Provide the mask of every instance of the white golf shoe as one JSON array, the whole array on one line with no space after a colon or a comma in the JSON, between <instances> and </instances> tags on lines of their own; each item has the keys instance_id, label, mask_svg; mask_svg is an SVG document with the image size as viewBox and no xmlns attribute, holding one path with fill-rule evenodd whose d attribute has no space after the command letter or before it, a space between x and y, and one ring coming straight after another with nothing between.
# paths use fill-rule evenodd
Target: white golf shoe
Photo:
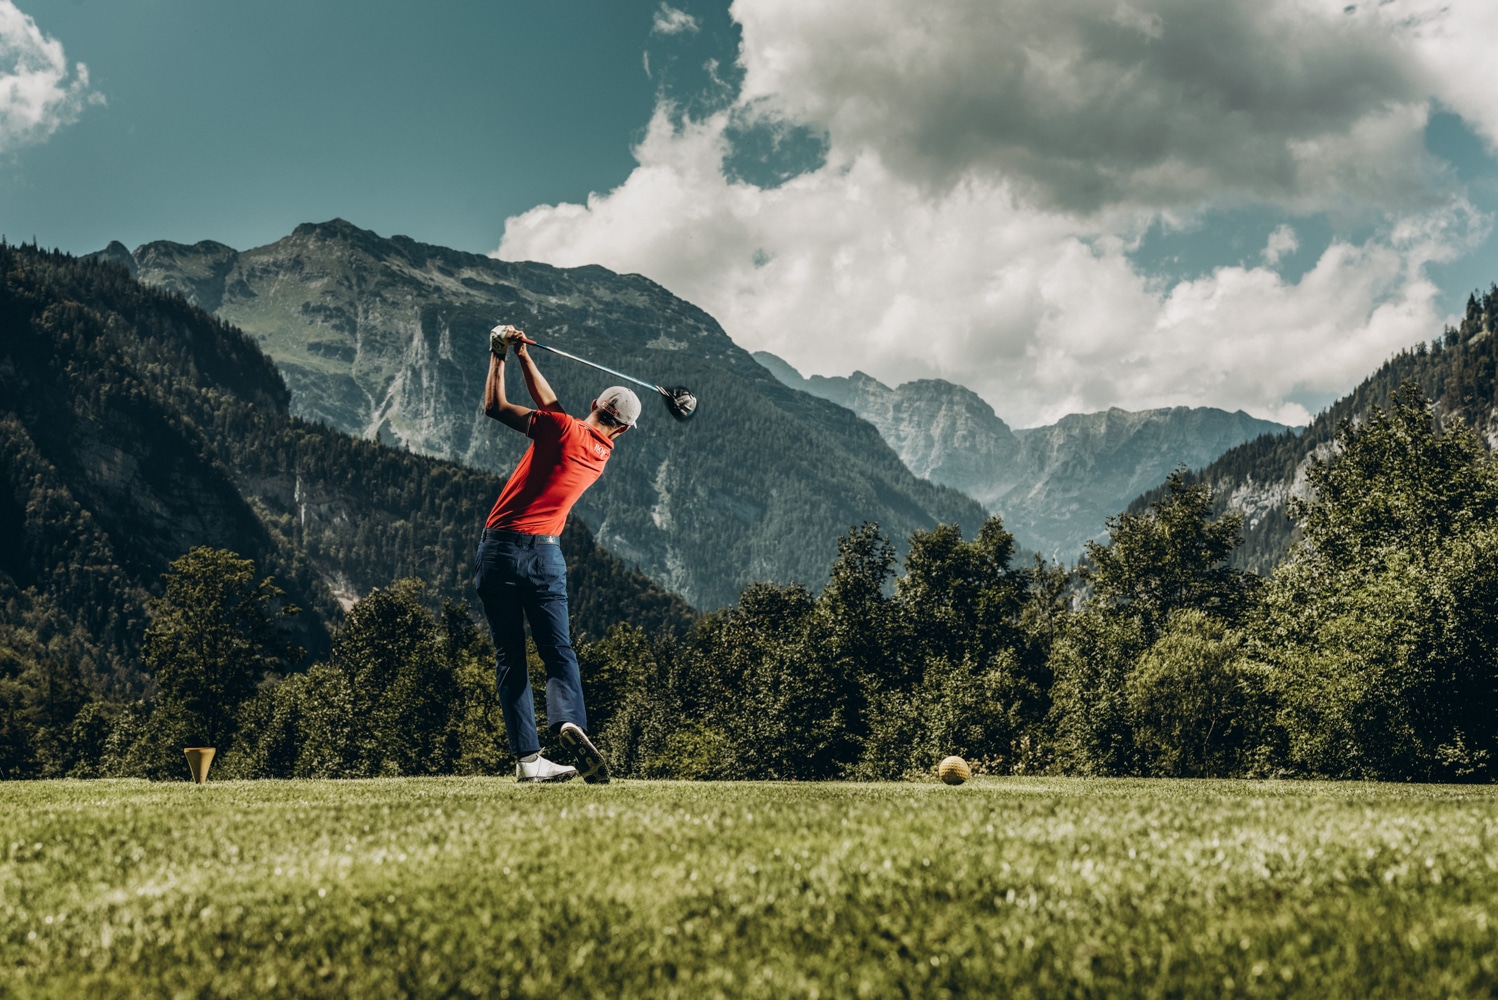
<instances>
[{"instance_id":1,"label":"white golf shoe","mask_svg":"<svg viewBox=\"0 0 1498 1000\"><path fill-rule=\"evenodd\" d=\"M570 751L577 765L577 769L586 783L609 783L610 776L606 761L582 729L573 723L567 722L560 727L558 735L563 747Z\"/></svg>"},{"instance_id":2,"label":"white golf shoe","mask_svg":"<svg viewBox=\"0 0 1498 1000\"><path fill-rule=\"evenodd\" d=\"M575 767L557 764L536 753L532 758L517 760L516 769L517 781L524 783L533 782L560 782L569 780L578 776L578 772Z\"/></svg>"}]
</instances>

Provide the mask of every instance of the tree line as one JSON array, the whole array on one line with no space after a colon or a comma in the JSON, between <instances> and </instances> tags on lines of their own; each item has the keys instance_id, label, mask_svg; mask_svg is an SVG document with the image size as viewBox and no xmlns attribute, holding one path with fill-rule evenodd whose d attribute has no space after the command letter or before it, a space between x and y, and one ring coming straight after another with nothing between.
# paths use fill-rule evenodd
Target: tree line
<instances>
[{"instance_id":1,"label":"tree line","mask_svg":"<svg viewBox=\"0 0 1498 1000\"><path fill-rule=\"evenodd\" d=\"M1215 513L1210 488L1177 471L1149 506L1115 516L1077 571L1036 560L1016 565L1014 539L994 516L968 541L953 524L913 533L903 565L875 524L856 526L842 537L825 588L759 583L685 629L618 624L579 649L595 736L622 776L718 779L883 779L926 774L941 756L957 752L987 773L1491 781L1498 724L1498 473L1481 441L1462 424L1439 425L1420 387L1407 382L1357 422L1345 419L1290 510L1302 537L1272 578L1233 569L1229 560L1242 538L1239 516ZM183 777L182 746L218 745L225 777L315 777L506 772L510 766L493 691L493 650L466 607L408 579L373 591L349 611L324 658L303 671L284 625L298 612L249 559L202 547L173 562L142 647L156 690L134 703L78 702L64 679L19 708L43 773Z\"/></svg>"}]
</instances>

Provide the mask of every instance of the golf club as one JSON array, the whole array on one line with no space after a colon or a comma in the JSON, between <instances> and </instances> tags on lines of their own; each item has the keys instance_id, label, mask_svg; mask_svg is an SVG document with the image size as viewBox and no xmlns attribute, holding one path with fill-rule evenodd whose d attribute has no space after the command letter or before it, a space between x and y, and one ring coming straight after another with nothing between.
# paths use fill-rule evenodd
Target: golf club
<instances>
[{"instance_id":1,"label":"golf club","mask_svg":"<svg viewBox=\"0 0 1498 1000\"><path fill-rule=\"evenodd\" d=\"M586 365L658 392L662 396L671 415L679 421L686 421L695 414L697 407L697 398L691 390L683 386L663 387L634 377L565 351L542 344L527 337L521 337L524 343L548 352Z\"/></svg>"}]
</instances>

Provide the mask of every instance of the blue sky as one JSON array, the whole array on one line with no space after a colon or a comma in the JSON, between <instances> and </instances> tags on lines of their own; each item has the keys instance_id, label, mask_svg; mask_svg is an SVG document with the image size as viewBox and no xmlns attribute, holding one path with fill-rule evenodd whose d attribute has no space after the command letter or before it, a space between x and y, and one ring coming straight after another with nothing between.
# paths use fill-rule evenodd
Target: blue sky
<instances>
[{"instance_id":1,"label":"blue sky","mask_svg":"<svg viewBox=\"0 0 1498 1000\"><path fill-rule=\"evenodd\" d=\"M1394 350L1438 333L1474 289L1498 279L1498 111L1486 40L1498 36L1498 6L1478 0L1387 0L1381 4L1084 0L1060 13L1042 0L952 0L913 18L907 0L742 0L729 4L619 0L436 3L141 0L0 0L0 169L0 233L82 253L119 241L215 239L243 249L280 239L298 223L340 216L368 229L479 252L641 272L708 309L745 348L774 350L808 373L867 371L889 383L936 375L971 386L1018 426L1105 406L1220 405L1296 422L1348 389Z\"/></svg>"},{"instance_id":2,"label":"blue sky","mask_svg":"<svg viewBox=\"0 0 1498 1000\"><path fill-rule=\"evenodd\" d=\"M186 0L21 0L41 31L62 43L69 61L87 65L91 88L105 99L44 141L11 153L0 168L0 222L8 236L84 252L116 238L132 247L152 239L216 239L241 248L271 242L301 222L343 216L365 227L474 251L493 249L506 217L541 203L579 199L622 182L632 168L631 141L650 118L657 87L642 68L656 5L622 0L569 0L565 3L313 3L285 0L240 4Z\"/></svg>"}]
</instances>

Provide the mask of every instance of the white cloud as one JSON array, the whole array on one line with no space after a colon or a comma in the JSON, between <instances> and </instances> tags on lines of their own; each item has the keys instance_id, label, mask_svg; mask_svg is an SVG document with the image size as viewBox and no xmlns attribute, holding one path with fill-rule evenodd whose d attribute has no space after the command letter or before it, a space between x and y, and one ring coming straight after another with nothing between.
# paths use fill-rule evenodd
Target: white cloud
<instances>
[{"instance_id":1,"label":"white cloud","mask_svg":"<svg viewBox=\"0 0 1498 1000\"><path fill-rule=\"evenodd\" d=\"M1082 212L1121 203L1161 207L1239 199L1306 209L1358 197L1401 198L1425 186L1437 168L1418 142L1426 107L1419 66L1402 37L1377 19L1349 17L1318 0L1142 0L1133 6L1102 0L1057 5L1051 0L956 0L924 6L914 19L905 0L738 0L732 13L743 24L744 99L771 102L789 118L819 122L841 143L876 150L895 173L931 189L952 184L972 170L1000 173L1035 201Z\"/></svg>"},{"instance_id":2,"label":"white cloud","mask_svg":"<svg viewBox=\"0 0 1498 1000\"><path fill-rule=\"evenodd\" d=\"M1488 221L1462 200L1422 145L1432 80L1408 26L1343 13L1316 0L1203 4L1191 0L1065 5L1016 0L998 12L985 0L928 5L917 19L897 0L736 0L731 11L743 26L744 85L735 106L703 121L683 121L671 106L660 107L635 152L639 165L623 185L582 205L541 206L508 221L498 255L642 272L711 312L742 347L775 351L807 373L844 374L857 367L891 384L934 375L968 385L1018 426L1109 406L1216 405L1280 419L1305 419L1297 393L1344 391L1397 349L1437 333L1444 318L1424 265L1454 257L1483 235ZM1272 268L1299 244L1288 224L1270 236L1260 266L1225 267L1176 284L1141 272L1128 253L1150 226L1240 204L1335 213L1374 235L1334 241L1301 279L1287 283ZM727 180L723 168L734 113L772 114L825 129L829 143L825 164L770 190Z\"/></svg>"},{"instance_id":3,"label":"white cloud","mask_svg":"<svg viewBox=\"0 0 1498 1000\"><path fill-rule=\"evenodd\" d=\"M673 35L684 33L696 33L699 29L698 22L694 17L682 10L671 7L668 3L662 2L653 19L652 34Z\"/></svg>"},{"instance_id":4,"label":"white cloud","mask_svg":"<svg viewBox=\"0 0 1498 1000\"><path fill-rule=\"evenodd\" d=\"M70 71L61 43L44 35L31 17L19 10L11 0L0 0L0 152L7 152L27 144L44 140L60 128L75 121L84 105L103 102L102 96L90 91L87 67L80 62Z\"/></svg>"},{"instance_id":5,"label":"white cloud","mask_svg":"<svg viewBox=\"0 0 1498 1000\"><path fill-rule=\"evenodd\" d=\"M1286 254L1293 253L1299 249L1299 241L1294 229L1290 224L1286 223L1280 225L1270 233L1264 250L1261 255L1264 262L1271 267L1277 266Z\"/></svg>"},{"instance_id":6,"label":"white cloud","mask_svg":"<svg viewBox=\"0 0 1498 1000\"><path fill-rule=\"evenodd\" d=\"M1445 105L1463 117L1494 148L1498 148L1498 70L1498 58L1494 58L1494 44L1498 37L1498 5L1487 0L1360 0L1353 15L1380 25L1411 50L1422 84Z\"/></svg>"}]
</instances>

